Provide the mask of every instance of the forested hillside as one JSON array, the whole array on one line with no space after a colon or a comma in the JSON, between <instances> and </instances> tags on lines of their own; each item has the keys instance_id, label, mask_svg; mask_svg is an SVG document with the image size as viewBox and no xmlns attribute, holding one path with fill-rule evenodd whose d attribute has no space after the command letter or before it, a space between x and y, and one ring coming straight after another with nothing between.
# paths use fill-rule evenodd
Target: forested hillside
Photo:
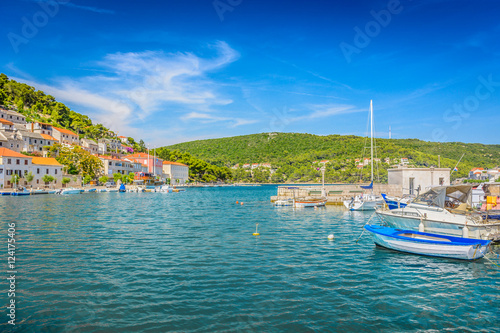
<instances>
[{"instance_id":1,"label":"forested hillside","mask_svg":"<svg viewBox=\"0 0 500 333\"><path fill-rule=\"evenodd\" d=\"M314 165L313 161L329 160L326 170L326 182L355 182L369 179L369 165L359 170L355 159L370 158L369 141L364 137L334 135L322 136L293 133L262 133L235 137L195 141L173 145L165 148L188 152L195 156L213 164L230 167L236 164L253 163L271 163L276 172L271 176L274 182L292 181L318 181L321 175L317 169L320 165ZM500 145L471 144L455 142L445 143L429 142L413 139L376 139L376 157L381 159L381 163L375 163L375 177L384 183L387 179L387 169L400 162L400 158L408 158L410 166L423 167L438 166L438 155L440 155L441 167L453 168L464 153L464 157L458 166L459 171L453 173L452 178L466 177L472 167L492 168L500 165ZM251 180L239 170L233 173L235 180ZM384 163L386 158L390 158L390 164Z\"/></svg>"}]
</instances>

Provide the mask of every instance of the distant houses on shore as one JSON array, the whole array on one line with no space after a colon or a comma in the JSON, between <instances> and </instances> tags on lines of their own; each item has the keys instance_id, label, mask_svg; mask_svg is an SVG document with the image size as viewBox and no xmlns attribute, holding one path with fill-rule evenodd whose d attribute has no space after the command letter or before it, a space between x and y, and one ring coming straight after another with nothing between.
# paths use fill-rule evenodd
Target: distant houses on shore
<instances>
[{"instance_id":1,"label":"distant houses on shore","mask_svg":"<svg viewBox=\"0 0 500 333\"><path fill-rule=\"evenodd\" d=\"M144 153L134 153L133 148L127 145L127 138L123 136L99 139L97 142L89 138L79 138L79 135L70 130L54 126L48 123L34 121L28 123L25 116L15 111L0 108L0 188L9 188L14 186L11 181L13 173L20 178L18 185L25 186L30 185L43 187L46 183L42 179L45 174L54 178L51 184L57 187L61 187L64 167L54 158L49 158L49 149L56 143L69 148L78 146L100 159L104 165L100 174L112 178L115 173L125 174L134 173L149 173L156 176L159 180L168 181L172 184L184 184L188 181L189 167L182 163L166 161L160 158ZM35 177L32 181L28 182L25 177L30 173ZM33 155L29 156L21 153Z\"/></svg>"}]
</instances>

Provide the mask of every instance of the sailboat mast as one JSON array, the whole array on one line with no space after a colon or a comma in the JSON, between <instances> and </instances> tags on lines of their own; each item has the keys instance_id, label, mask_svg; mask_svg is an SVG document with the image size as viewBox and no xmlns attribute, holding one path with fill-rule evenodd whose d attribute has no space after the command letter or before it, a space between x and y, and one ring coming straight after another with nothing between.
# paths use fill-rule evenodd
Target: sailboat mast
<instances>
[{"instance_id":1,"label":"sailboat mast","mask_svg":"<svg viewBox=\"0 0 500 333\"><path fill-rule=\"evenodd\" d=\"M370 102L370 110L371 126L371 181L372 183L374 178L373 171L373 112L372 99Z\"/></svg>"}]
</instances>

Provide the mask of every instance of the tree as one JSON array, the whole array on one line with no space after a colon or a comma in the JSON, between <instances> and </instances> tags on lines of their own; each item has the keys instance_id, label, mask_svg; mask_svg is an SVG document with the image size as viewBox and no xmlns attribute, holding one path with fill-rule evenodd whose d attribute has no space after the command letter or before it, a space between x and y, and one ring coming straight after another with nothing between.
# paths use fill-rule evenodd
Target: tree
<instances>
[{"instance_id":1,"label":"tree","mask_svg":"<svg viewBox=\"0 0 500 333\"><path fill-rule=\"evenodd\" d=\"M117 183L118 183L118 179L119 181L122 177L122 174L118 173L114 173L113 176L114 182Z\"/></svg>"},{"instance_id":2,"label":"tree","mask_svg":"<svg viewBox=\"0 0 500 333\"><path fill-rule=\"evenodd\" d=\"M105 184L109 179L109 177L105 176L103 176L99 178L99 182L102 184Z\"/></svg>"},{"instance_id":3,"label":"tree","mask_svg":"<svg viewBox=\"0 0 500 333\"><path fill-rule=\"evenodd\" d=\"M68 184L71 180L71 179L67 177L63 177L62 180L62 184L64 185Z\"/></svg>"},{"instance_id":4,"label":"tree","mask_svg":"<svg viewBox=\"0 0 500 333\"><path fill-rule=\"evenodd\" d=\"M10 180L14 187L15 184L16 188L19 181L20 177L16 174L12 174L11 179L12 180Z\"/></svg>"},{"instance_id":5,"label":"tree","mask_svg":"<svg viewBox=\"0 0 500 333\"><path fill-rule=\"evenodd\" d=\"M133 183L133 182L135 178L135 174L132 172L130 172L128 176L129 179L129 183Z\"/></svg>"},{"instance_id":6,"label":"tree","mask_svg":"<svg viewBox=\"0 0 500 333\"><path fill-rule=\"evenodd\" d=\"M54 176L48 175L47 174L42 177L42 180L46 185L51 183L56 178L52 177Z\"/></svg>"},{"instance_id":7,"label":"tree","mask_svg":"<svg viewBox=\"0 0 500 333\"><path fill-rule=\"evenodd\" d=\"M130 180L129 175L123 174L121 178L121 182L124 184L127 184Z\"/></svg>"},{"instance_id":8,"label":"tree","mask_svg":"<svg viewBox=\"0 0 500 333\"><path fill-rule=\"evenodd\" d=\"M84 184L89 184L92 179L93 178L89 175L85 175L87 176L84 176L83 181Z\"/></svg>"},{"instance_id":9,"label":"tree","mask_svg":"<svg viewBox=\"0 0 500 333\"><path fill-rule=\"evenodd\" d=\"M33 182L34 176L31 171L25 176L26 181L31 185L32 180Z\"/></svg>"}]
</instances>

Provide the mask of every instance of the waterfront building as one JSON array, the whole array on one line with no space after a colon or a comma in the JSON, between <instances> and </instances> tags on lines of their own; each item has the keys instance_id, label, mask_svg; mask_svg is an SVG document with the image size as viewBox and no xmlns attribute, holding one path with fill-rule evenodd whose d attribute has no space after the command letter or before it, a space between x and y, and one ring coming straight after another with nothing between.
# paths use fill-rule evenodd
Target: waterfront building
<instances>
[{"instance_id":1,"label":"waterfront building","mask_svg":"<svg viewBox=\"0 0 500 333\"><path fill-rule=\"evenodd\" d=\"M174 185L179 184L185 184L189 178L189 166L179 162L163 161L163 172L167 178L170 178L170 184Z\"/></svg>"},{"instance_id":2,"label":"waterfront building","mask_svg":"<svg viewBox=\"0 0 500 333\"><path fill-rule=\"evenodd\" d=\"M163 171L163 159L161 159L157 157L155 159L154 155L149 155L146 153L136 153L134 154L128 155L123 158L126 158L132 160L132 159L137 161L143 164L147 165L147 172L162 177Z\"/></svg>"},{"instance_id":3,"label":"waterfront building","mask_svg":"<svg viewBox=\"0 0 500 333\"><path fill-rule=\"evenodd\" d=\"M103 139L99 139L98 142L98 153L100 154L104 154L108 152L112 152L116 153L121 152L121 142L119 139L115 138L111 139L109 138L105 138Z\"/></svg>"},{"instance_id":4,"label":"waterfront building","mask_svg":"<svg viewBox=\"0 0 500 333\"><path fill-rule=\"evenodd\" d=\"M122 143L126 144L128 142L128 138L124 136L118 136L118 138Z\"/></svg>"},{"instance_id":5,"label":"waterfront building","mask_svg":"<svg viewBox=\"0 0 500 333\"><path fill-rule=\"evenodd\" d=\"M398 167L400 168L388 169L388 184L401 186L404 194L417 194L427 190L431 187L435 186L450 185L450 168L416 168Z\"/></svg>"},{"instance_id":6,"label":"waterfront building","mask_svg":"<svg viewBox=\"0 0 500 333\"><path fill-rule=\"evenodd\" d=\"M11 188L15 186L11 181L13 175L16 174L19 178L18 185L23 185L25 181L24 177L31 171L31 161L33 157L24 155L11 149L5 148L0 147L0 171L2 175L1 180L0 188Z\"/></svg>"},{"instance_id":7,"label":"waterfront building","mask_svg":"<svg viewBox=\"0 0 500 333\"><path fill-rule=\"evenodd\" d=\"M53 146L52 145L58 142L55 138L47 134L43 134L39 133L31 132L24 126L18 125L14 127L18 128L16 132L23 141L23 145L21 151L31 153L36 153L42 155L46 155L46 150L48 150L43 147Z\"/></svg>"},{"instance_id":8,"label":"waterfront building","mask_svg":"<svg viewBox=\"0 0 500 333\"><path fill-rule=\"evenodd\" d=\"M49 175L55 178L53 182L54 187L61 187L63 174L62 170L64 166L58 162L55 158L39 157L32 157L31 171L34 177L33 181L29 185L26 181L24 184L25 186L32 185L35 187L42 187L49 184L44 183L42 179L44 175Z\"/></svg>"}]
</instances>

